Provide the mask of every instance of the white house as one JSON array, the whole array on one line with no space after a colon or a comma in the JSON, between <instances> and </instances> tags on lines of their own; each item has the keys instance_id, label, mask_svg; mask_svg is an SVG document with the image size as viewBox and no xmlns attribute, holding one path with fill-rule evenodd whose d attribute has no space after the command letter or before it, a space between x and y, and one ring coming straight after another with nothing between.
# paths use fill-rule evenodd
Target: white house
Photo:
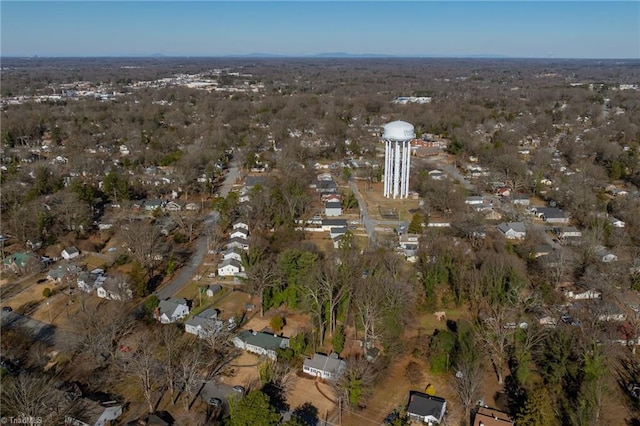
<instances>
[{"instance_id":1,"label":"white house","mask_svg":"<svg viewBox=\"0 0 640 426\"><path fill-rule=\"evenodd\" d=\"M624 228L626 224L625 223L625 222L612 216L608 217L608 221L613 227L620 228Z\"/></svg>"},{"instance_id":2,"label":"white house","mask_svg":"<svg viewBox=\"0 0 640 426\"><path fill-rule=\"evenodd\" d=\"M419 246L419 237L421 237L417 234L404 234L399 236L399 246L405 249L409 246Z\"/></svg>"},{"instance_id":3,"label":"white house","mask_svg":"<svg viewBox=\"0 0 640 426\"><path fill-rule=\"evenodd\" d=\"M530 206L530 197L524 194L517 194L512 197L512 203L518 205Z\"/></svg>"},{"instance_id":4,"label":"white house","mask_svg":"<svg viewBox=\"0 0 640 426\"><path fill-rule=\"evenodd\" d=\"M342 216L342 204L339 202L332 201L328 201L324 203L325 211L325 216L330 217Z\"/></svg>"},{"instance_id":5,"label":"white house","mask_svg":"<svg viewBox=\"0 0 640 426\"><path fill-rule=\"evenodd\" d=\"M245 229L248 233L249 229L249 225L244 222L237 222L233 224L233 230L240 229Z\"/></svg>"},{"instance_id":6,"label":"white house","mask_svg":"<svg viewBox=\"0 0 640 426\"><path fill-rule=\"evenodd\" d=\"M236 238L241 238L246 240L248 236L248 232L246 229L242 228L238 228L231 231L230 236L231 239Z\"/></svg>"},{"instance_id":7,"label":"white house","mask_svg":"<svg viewBox=\"0 0 640 426\"><path fill-rule=\"evenodd\" d=\"M110 300L116 300L120 301L129 300L133 297L132 291L126 281L110 276L97 287L96 292L98 297Z\"/></svg>"},{"instance_id":8,"label":"white house","mask_svg":"<svg viewBox=\"0 0 640 426\"><path fill-rule=\"evenodd\" d=\"M235 237L229 240L226 245L227 248L239 248L243 250L247 250L249 249L249 245L247 240L243 238Z\"/></svg>"},{"instance_id":9,"label":"white house","mask_svg":"<svg viewBox=\"0 0 640 426\"><path fill-rule=\"evenodd\" d=\"M600 291L594 290L589 289L584 291L579 292L573 291L568 291L564 293L568 299L577 300L590 300L599 299L602 297L602 293Z\"/></svg>"},{"instance_id":10,"label":"white house","mask_svg":"<svg viewBox=\"0 0 640 426\"><path fill-rule=\"evenodd\" d=\"M465 204L472 205L484 204L484 200L482 196L470 196L465 199Z\"/></svg>"},{"instance_id":11,"label":"white house","mask_svg":"<svg viewBox=\"0 0 640 426\"><path fill-rule=\"evenodd\" d=\"M526 229L524 223L520 222L506 222L498 225L497 228L504 236L507 239L521 239L525 238L526 234Z\"/></svg>"},{"instance_id":12,"label":"white house","mask_svg":"<svg viewBox=\"0 0 640 426\"><path fill-rule=\"evenodd\" d=\"M218 310L211 308L209 308L199 314L191 317L185 322L185 332L195 335L200 338L208 337L209 335L217 333L223 329L224 322L218 319Z\"/></svg>"},{"instance_id":13,"label":"white house","mask_svg":"<svg viewBox=\"0 0 640 426\"><path fill-rule=\"evenodd\" d=\"M264 355L271 359L277 359L277 349L284 349L289 347L289 338L277 336L262 332L257 332L249 330L244 330L231 340L235 347L260 355Z\"/></svg>"},{"instance_id":14,"label":"white house","mask_svg":"<svg viewBox=\"0 0 640 426\"><path fill-rule=\"evenodd\" d=\"M157 320L164 324L167 324L175 322L184 318L189 314L189 307L186 300L174 298L161 301L156 309L155 316Z\"/></svg>"},{"instance_id":15,"label":"white house","mask_svg":"<svg viewBox=\"0 0 640 426\"><path fill-rule=\"evenodd\" d=\"M559 238L563 239L570 238L578 238L582 237L582 232L576 228L572 226L567 226L569 227L561 228L556 228L556 234L557 234Z\"/></svg>"},{"instance_id":16,"label":"white house","mask_svg":"<svg viewBox=\"0 0 640 426\"><path fill-rule=\"evenodd\" d=\"M334 380L343 374L346 368L346 361L339 359L339 358L337 353L333 353L328 356L317 352L313 357L305 360L303 364L303 372L314 377L318 377L327 380Z\"/></svg>"},{"instance_id":17,"label":"white house","mask_svg":"<svg viewBox=\"0 0 640 426\"><path fill-rule=\"evenodd\" d=\"M66 248L61 252L61 256L66 260L72 259L78 257L80 253L78 249L74 246Z\"/></svg>"},{"instance_id":18,"label":"white house","mask_svg":"<svg viewBox=\"0 0 640 426\"><path fill-rule=\"evenodd\" d=\"M411 391L407 408L407 414L411 420L416 422L430 425L439 424L442 422L446 411L446 400L442 398L415 391Z\"/></svg>"},{"instance_id":19,"label":"white house","mask_svg":"<svg viewBox=\"0 0 640 426\"><path fill-rule=\"evenodd\" d=\"M228 260L233 259L237 261L238 262L242 262L242 257L243 251L240 249L235 247L231 247L223 252L222 254L223 256L223 260Z\"/></svg>"},{"instance_id":20,"label":"white house","mask_svg":"<svg viewBox=\"0 0 640 426\"><path fill-rule=\"evenodd\" d=\"M234 276L238 274L244 270L242 264L238 261L234 259L226 259L218 265L217 272L218 270L218 276Z\"/></svg>"}]
</instances>

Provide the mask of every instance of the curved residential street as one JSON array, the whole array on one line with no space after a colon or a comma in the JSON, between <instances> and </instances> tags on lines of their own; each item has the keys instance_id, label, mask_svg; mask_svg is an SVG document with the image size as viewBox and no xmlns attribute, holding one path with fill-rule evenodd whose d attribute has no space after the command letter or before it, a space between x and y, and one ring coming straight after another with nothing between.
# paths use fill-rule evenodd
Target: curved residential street
<instances>
[{"instance_id":1,"label":"curved residential street","mask_svg":"<svg viewBox=\"0 0 640 426\"><path fill-rule=\"evenodd\" d=\"M187 265L181 268L170 282L166 284L156 292L158 298L162 300L171 297L182 289L196 274L203 261L208 249L208 239L206 230L215 228L218 224L220 217L218 211L213 211L206 215L204 222L203 230L195 242L195 249ZM229 170L219 191L220 196L227 197L239 175L239 171L236 163L231 163Z\"/></svg>"}]
</instances>

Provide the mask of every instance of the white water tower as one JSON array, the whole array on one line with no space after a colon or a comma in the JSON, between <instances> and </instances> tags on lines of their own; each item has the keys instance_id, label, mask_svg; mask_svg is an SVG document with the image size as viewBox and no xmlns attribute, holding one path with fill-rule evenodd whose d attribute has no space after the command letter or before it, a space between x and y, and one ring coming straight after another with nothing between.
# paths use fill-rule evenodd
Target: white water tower
<instances>
[{"instance_id":1,"label":"white water tower","mask_svg":"<svg viewBox=\"0 0 640 426\"><path fill-rule=\"evenodd\" d=\"M415 138L414 126L409 123L402 121L395 121L385 125L383 131L382 138L386 145L385 152L384 196L388 198L390 197L397 198L397 197L404 198L408 197L409 189L410 156L411 147L410 144L411 140Z\"/></svg>"}]
</instances>

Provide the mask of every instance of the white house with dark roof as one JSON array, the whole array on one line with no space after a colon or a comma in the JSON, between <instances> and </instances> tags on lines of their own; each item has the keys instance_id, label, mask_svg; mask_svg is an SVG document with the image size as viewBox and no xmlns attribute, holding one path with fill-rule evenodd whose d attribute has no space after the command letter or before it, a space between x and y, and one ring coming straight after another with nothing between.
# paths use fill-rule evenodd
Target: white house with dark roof
<instances>
[{"instance_id":1,"label":"white house with dark roof","mask_svg":"<svg viewBox=\"0 0 640 426\"><path fill-rule=\"evenodd\" d=\"M69 260L78 257L80 253L78 249L75 246L71 246L62 250L61 255L65 260Z\"/></svg>"},{"instance_id":2,"label":"white house with dark roof","mask_svg":"<svg viewBox=\"0 0 640 426\"><path fill-rule=\"evenodd\" d=\"M229 239L226 245L227 248L239 248L243 250L248 250L249 248L248 240L244 238L236 237Z\"/></svg>"},{"instance_id":3,"label":"white house with dark roof","mask_svg":"<svg viewBox=\"0 0 640 426\"><path fill-rule=\"evenodd\" d=\"M223 260L233 259L239 262L242 262L242 256L244 252L240 249L236 247L232 247L222 252L223 258Z\"/></svg>"},{"instance_id":4,"label":"white house with dark roof","mask_svg":"<svg viewBox=\"0 0 640 426\"><path fill-rule=\"evenodd\" d=\"M524 222L505 222L498 225L497 228L504 236L507 239L521 239L525 238L526 234L526 230Z\"/></svg>"},{"instance_id":5,"label":"white house with dark roof","mask_svg":"<svg viewBox=\"0 0 640 426\"><path fill-rule=\"evenodd\" d=\"M446 413L446 400L443 398L426 394L421 392L411 391L409 397L409 401L407 407L407 414L412 421L424 424L432 425L441 423Z\"/></svg>"},{"instance_id":6,"label":"white house with dark roof","mask_svg":"<svg viewBox=\"0 0 640 426\"><path fill-rule=\"evenodd\" d=\"M229 236L232 240L234 238L238 238L247 239L248 237L248 232L246 229L242 228L237 228L233 230L232 230Z\"/></svg>"},{"instance_id":7,"label":"white house with dark roof","mask_svg":"<svg viewBox=\"0 0 640 426\"><path fill-rule=\"evenodd\" d=\"M221 331L225 322L218 319L218 310L211 308L209 308L199 314L191 317L185 322L185 332L195 335L200 338L208 337L209 335L217 333Z\"/></svg>"},{"instance_id":8,"label":"white house with dark roof","mask_svg":"<svg viewBox=\"0 0 640 426\"><path fill-rule=\"evenodd\" d=\"M189 313L189 307L187 301L184 299L173 298L160 301L155 313L155 318L162 323L165 324L173 323L186 317Z\"/></svg>"},{"instance_id":9,"label":"white house with dark roof","mask_svg":"<svg viewBox=\"0 0 640 426\"><path fill-rule=\"evenodd\" d=\"M249 225L247 223L240 221L239 222L235 222L232 227L233 230L240 229L245 229L248 233L249 229Z\"/></svg>"},{"instance_id":10,"label":"white house with dark roof","mask_svg":"<svg viewBox=\"0 0 640 426\"><path fill-rule=\"evenodd\" d=\"M277 349L284 349L289 347L289 338L273 335L268 333L246 330L241 332L232 339L232 343L238 348L260 355L264 355L271 359L277 359Z\"/></svg>"},{"instance_id":11,"label":"white house with dark roof","mask_svg":"<svg viewBox=\"0 0 640 426\"><path fill-rule=\"evenodd\" d=\"M305 360L303 364L303 372L314 377L318 377L327 380L335 380L341 376L346 369L347 366L345 361L340 359L337 353L333 353L328 356L320 353L315 353L313 357Z\"/></svg>"},{"instance_id":12,"label":"white house with dark roof","mask_svg":"<svg viewBox=\"0 0 640 426\"><path fill-rule=\"evenodd\" d=\"M217 266L218 276L234 276L239 274L244 271L244 268L240 262L234 259L226 259Z\"/></svg>"},{"instance_id":13,"label":"white house with dark roof","mask_svg":"<svg viewBox=\"0 0 640 426\"><path fill-rule=\"evenodd\" d=\"M324 203L325 211L325 216L330 217L342 216L342 206L341 202L332 201L328 201Z\"/></svg>"}]
</instances>

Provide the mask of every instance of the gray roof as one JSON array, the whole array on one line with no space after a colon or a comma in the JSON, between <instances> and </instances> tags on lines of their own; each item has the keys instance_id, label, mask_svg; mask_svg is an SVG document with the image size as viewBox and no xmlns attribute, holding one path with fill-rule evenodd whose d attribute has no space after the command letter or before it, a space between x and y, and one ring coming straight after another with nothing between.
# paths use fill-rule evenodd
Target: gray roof
<instances>
[{"instance_id":1,"label":"gray roof","mask_svg":"<svg viewBox=\"0 0 640 426\"><path fill-rule=\"evenodd\" d=\"M497 227L501 232L505 233L509 231L511 229L516 232L526 232L525 224L522 222L506 222L498 225Z\"/></svg>"},{"instance_id":2,"label":"gray roof","mask_svg":"<svg viewBox=\"0 0 640 426\"><path fill-rule=\"evenodd\" d=\"M536 210L538 214L540 214L544 215L546 219L553 218L564 218L568 217L565 214L561 209L553 207L540 207Z\"/></svg>"},{"instance_id":3,"label":"gray roof","mask_svg":"<svg viewBox=\"0 0 640 426\"><path fill-rule=\"evenodd\" d=\"M443 407L446 403L445 399L435 396L431 396L427 394L415 391L411 391L407 412L411 414L415 414L421 416L432 416L439 419L441 415Z\"/></svg>"},{"instance_id":4,"label":"gray roof","mask_svg":"<svg viewBox=\"0 0 640 426\"><path fill-rule=\"evenodd\" d=\"M333 201L329 202L325 202L325 208L328 209L341 209L342 205L341 202Z\"/></svg>"},{"instance_id":5,"label":"gray roof","mask_svg":"<svg viewBox=\"0 0 640 426\"><path fill-rule=\"evenodd\" d=\"M342 372L346 366L346 362L342 360L334 353L329 356L319 353L315 353L313 358L309 358L304 361L304 366L331 373L336 375Z\"/></svg>"},{"instance_id":6,"label":"gray roof","mask_svg":"<svg viewBox=\"0 0 640 426\"><path fill-rule=\"evenodd\" d=\"M245 330L238 334L237 338L246 343L255 346L274 351L280 348L285 348L289 346L289 338L276 336L274 335L262 332L254 332L250 330Z\"/></svg>"},{"instance_id":7,"label":"gray roof","mask_svg":"<svg viewBox=\"0 0 640 426\"><path fill-rule=\"evenodd\" d=\"M323 219L322 222L322 226L328 226L343 227L347 227L347 220L345 219Z\"/></svg>"},{"instance_id":8,"label":"gray roof","mask_svg":"<svg viewBox=\"0 0 640 426\"><path fill-rule=\"evenodd\" d=\"M215 324L217 317L218 313L217 309L209 308L197 315L191 317L187 320L185 324L195 327L200 326L204 327L208 324Z\"/></svg>"},{"instance_id":9,"label":"gray roof","mask_svg":"<svg viewBox=\"0 0 640 426\"><path fill-rule=\"evenodd\" d=\"M170 316L180 305L188 306L187 302L184 298L179 299L175 298L173 299L169 299L160 301L158 305L161 313L165 313Z\"/></svg>"},{"instance_id":10,"label":"gray roof","mask_svg":"<svg viewBox=\"0 0 640 426\"><path fill-rule=\"evenodd\" d=\"M223 267L231 265L234 266L239 269L242 269L242 264L238 261L235 259L225 259L224 261L219 264L218 263L218 268L223 268Z\"/></svg>"}]
</instances>

